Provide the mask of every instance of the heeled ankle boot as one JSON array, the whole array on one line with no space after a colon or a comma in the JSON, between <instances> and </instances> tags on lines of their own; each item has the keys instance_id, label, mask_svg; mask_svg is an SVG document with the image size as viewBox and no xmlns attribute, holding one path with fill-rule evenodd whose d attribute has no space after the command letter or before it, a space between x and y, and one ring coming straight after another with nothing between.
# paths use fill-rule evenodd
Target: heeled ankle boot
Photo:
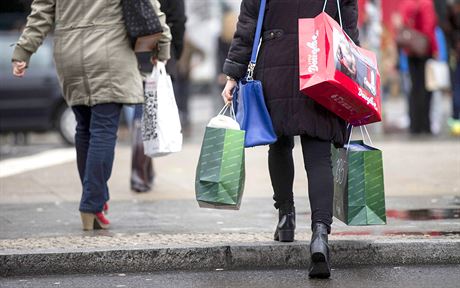
<instances>
[{"instance_id":1,"label":"heeled ankle boot","mask_svg":"<svg viewBox=\"0 0 460 288\"><path fill-rule=\"evenodd\" d=\"M279 220L274 236L274 241L287 242L293 242L294 240L295 229L296 225L295 220L295 207L291 204L282 205L279 209Z\"/></svg>"},{"instance_id":2,"label":"heeled ankle boot","mask_svg":"<svg viewBox=\"0 0 460 288\"><path fill-rule=\"evenodd\" d=\"M312 278L329 278L331 273L330 262L330 254L328 242L328 233L327 226L322 223L318 222L313 224L312 238L310 244L311 262L309 272L309 276Z\"/></svg>"},{"instance_id":3,"label":"heeled ankle boot","mask_svg":"<svg viewBox=\"0 0 460 288\"><path fill-rule=\"evenodd\" d=\"M83 228L83 230L88 231L96 229L108 229L110 224L109 220L104 216L103 212L93 213L89 213L81 212L80 211Z\"/></svg>"}]
</instances>

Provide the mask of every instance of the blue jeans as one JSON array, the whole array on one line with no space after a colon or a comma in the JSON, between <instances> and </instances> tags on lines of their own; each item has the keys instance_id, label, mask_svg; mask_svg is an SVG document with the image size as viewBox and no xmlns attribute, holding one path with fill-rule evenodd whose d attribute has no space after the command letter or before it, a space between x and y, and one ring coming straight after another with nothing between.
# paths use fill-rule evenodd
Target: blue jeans
<instances>
[{"instance_id":1,"label":"blue jeans","mask_svg":"<svg viewBox=\"0 0 460 288\"><path fill-rule=\"evenodd\" d=\"M76 116L77 124L75 139L75 143L77 155L77 164L83 191L79 209L81 212L94 213L101 212L105 203L109 200L109 194L107 182L111 175L112 168L114 157L114 151L117 137L117 133L122 105L114 103L96 105L91 107L87 106L73 106L72 108Z\"/></svg>"}]
</instances>

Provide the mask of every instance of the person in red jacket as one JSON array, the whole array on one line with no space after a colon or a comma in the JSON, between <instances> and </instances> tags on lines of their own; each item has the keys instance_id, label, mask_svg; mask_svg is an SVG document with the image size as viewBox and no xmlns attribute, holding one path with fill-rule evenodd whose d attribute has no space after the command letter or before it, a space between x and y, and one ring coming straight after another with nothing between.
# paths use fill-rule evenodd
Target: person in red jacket
<instances>
[{"instance_id":1,"label":"person in red jacket","mask_svg":"<svg viewBox=\"0 0 460 288\"><path fill-rule=\"evenodd\" d=\"M422 56L416 55L406 47L405 51L408 55L409 64L409 68L412 84L411 92L409 96L409 106L410 128L411 134L431 133L430 122L430 105L432 93L426 90L425 85L425 67L426 61L430 58L437 57L438 49L435 37L435 29L437 25L437 18L432 0L404 0L399 7L399 10L402 21L401 26L412 29L420 33L426 37L428 41L428 46L426 54Z\"/></svg>"}]
</instances>

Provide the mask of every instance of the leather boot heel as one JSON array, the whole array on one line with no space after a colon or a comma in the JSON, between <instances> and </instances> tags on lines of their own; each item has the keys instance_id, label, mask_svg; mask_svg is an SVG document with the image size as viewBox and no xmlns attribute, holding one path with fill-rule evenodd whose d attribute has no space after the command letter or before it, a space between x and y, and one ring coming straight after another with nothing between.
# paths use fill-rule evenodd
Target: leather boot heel
<instances>
[{"instance_id":1,"label":"leather boot heel","mask_svg":"<svg viewBox=\"0 0 460 288\"><path fill-rule=\"evenodd\" d=\"M331 273L330 262L330 254L328 242L328 233L326 225L321 223L314 223L313 230L312 239L310 243L311 263L309 271L309 276L313 278L329 278Z\"/></svg>"},{"instance_id":2,"label":"leather boot heel","mask_svg":"<svg viewBox=\"0 0 460 288\"><path fill-rule=\"evenodd\" d=\"M311 259L312 263L310 268L309 275L312 278L329 278L330 276L330 269L329 265L328 260L325 254L318 252L313 254L312 253Z\"/></svg>"},{"instance_id":3,"label":"leather boot heel","mask_svg":"<svg viewBox=\"0 0 460 288\"><path fill-rule=\"evenodd\" d=\"M312 261L315 262L325 262L327 257L328 252L329 254L327 246L324 244L322 245L312 245L311 248L311 253Z\"/></svg>"},{"instance_id":4,"label":"leather boot heel","mask_svg":"<svg viewBox=\"0 0 460 288\"><path fill-rule=\"evenodd\" d=\"M294 241L294 237L295 231L293 230L279 230L278 233L278 241L283 242L292 242Z\"/></svg>"},{"instance_id":5,"label":"leather boot heel","mask_svg":"<svg viewBox=\"0 0 460 288\"><path fill-rule=\"evenodd\" d=\"M295 207L291 204L284 204L279 209L279 221L276 228L274 236L274 241L287 242L294 242L294 237L296 225L295 220Z\"/></svg>"}]
</instances>

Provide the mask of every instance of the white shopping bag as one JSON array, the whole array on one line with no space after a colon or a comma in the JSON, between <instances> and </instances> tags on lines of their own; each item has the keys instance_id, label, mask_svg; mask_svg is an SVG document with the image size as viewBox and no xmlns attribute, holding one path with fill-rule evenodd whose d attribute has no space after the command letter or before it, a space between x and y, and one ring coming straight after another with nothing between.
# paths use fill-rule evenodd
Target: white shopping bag
<instances>
[{"instance_id":1,"label":"white shopping bag","mask_svg":"<svg viewBox=\"0 0 460 288\"><path fill-rule=\"evenodd\" d=\"M146 78L144 94L145 99L142 120L142 132L145 156L154 157L158 157L181 151L182 145L182 138L181 127L178 110L176 103L172 84L170 76L166 73L165 64L159 61L154 67L151 75Z\"/></svg>"},{"instance_id":2,"label":"white shopping bag","mask_svg":"<svg viewBox=\"0 0 460 288\"><path fill-rule=\"evenodd\" d=\"M430 59L426 62L425 69L425 78L426 76L425 83L426 89L429 91L433 91L446 90L450 89L451 84L450 77L450 72L448 63L440 61L434 59Z\"/></svg>"}]
</instances>

